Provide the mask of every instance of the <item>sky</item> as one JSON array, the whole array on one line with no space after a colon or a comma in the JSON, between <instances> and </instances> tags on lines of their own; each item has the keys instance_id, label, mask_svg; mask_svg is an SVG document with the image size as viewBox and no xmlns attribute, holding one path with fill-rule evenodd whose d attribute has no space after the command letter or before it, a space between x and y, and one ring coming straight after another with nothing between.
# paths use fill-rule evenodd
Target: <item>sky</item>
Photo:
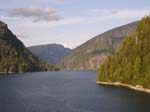
<instances>
[{"instance_id":1,"label":"sky","mask_svg":"<svg viewBox=\"0 0 150 112\"><path fill-rule=\"evenodd\" d=\"M64 45L65 47L74 48L85 42L90 39L106 31L119 26L132 22L139 20L143 17L150 14L150 0L0 0L0 20L6 23L11 31L26 45L24 46L29 46L55 43Z\"/></svg>"}]
</instances>

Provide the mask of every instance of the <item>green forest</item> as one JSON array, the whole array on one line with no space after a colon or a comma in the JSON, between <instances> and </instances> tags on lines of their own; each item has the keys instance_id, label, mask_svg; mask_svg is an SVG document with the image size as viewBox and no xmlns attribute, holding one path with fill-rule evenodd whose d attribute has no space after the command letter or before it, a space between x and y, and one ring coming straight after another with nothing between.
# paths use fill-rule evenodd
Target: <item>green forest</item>
<instances>
[{"instance_id":1,"label":"green forest","mask_svg":"<svg viewBox=\"0 0 150 112\"><path fill-rule=\"evenodd\" d=\"M58 70L55 66L47 64L47 63L41 60L30 52L16 36L8 29L6 24L2 22L0 22L0 73L4 73L8 74L9 73L17 73L32 72L36 71L53 70Z\"/></svg>"},{"instance_id":2,"label":"green forest","mask_svg":"<svg viewBox=\"0 0 150 112\"><path fill-rule=\"evenodd\" d=\"M135 32L130 36L127 37L124 42L122 46L114 55L109 57L106 62L105 62L101 65L100 66L98 70L98 81L113 82L120 82L135 85L141 85L146 88L150 88L150 17L144 17L139 23L137 28Z\"/></svg>"}]
</instances>

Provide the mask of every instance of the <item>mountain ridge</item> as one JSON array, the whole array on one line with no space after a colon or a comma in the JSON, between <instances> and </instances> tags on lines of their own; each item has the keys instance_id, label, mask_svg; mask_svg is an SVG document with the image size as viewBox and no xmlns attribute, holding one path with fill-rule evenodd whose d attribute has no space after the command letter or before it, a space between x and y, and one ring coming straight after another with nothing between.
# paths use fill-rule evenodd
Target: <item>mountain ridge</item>
<instances>
[{"instance_id":1,"label":"mountain ridge","mask_svg":"<svg viewBox=\"0 0 150 112\"><path fill-rule=\"evenodd\" d=\"M70 53L71 49L67 48L60 44L55 44L55 43L53 44L49 44L37 45L28 47L28 48L30 51L41 59L45 60L47 63L52 64L57 64L66 56Z\"/></svg>"},{"instance_id":2,"label":"mountain ridge","mask_svg":"<svg viewBox=\"0 0 150 112\"><path fill-rule=\"evenodd\" d=\"M61 65L63 69L70 70L95 70L99 67L99 63L103 63L107 58L110 55L114 53L119 49L122 44L122 43L126 36L132 34L132 32L134 32L137 26L138 22L137 20L136 22L134 22L121 26L115 28L105 32L91 39L74 49L70 54L70 55L65 58L64 59L60 64Z\"/></svg>"}]
</instances>

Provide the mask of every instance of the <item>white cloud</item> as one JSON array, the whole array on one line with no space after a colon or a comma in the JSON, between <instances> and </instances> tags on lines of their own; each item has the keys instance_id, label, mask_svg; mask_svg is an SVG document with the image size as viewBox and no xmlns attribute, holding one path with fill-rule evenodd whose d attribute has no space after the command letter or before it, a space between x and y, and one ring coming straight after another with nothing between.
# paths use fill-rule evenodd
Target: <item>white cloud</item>
<instances>
[{"instance_id":1,"label":"white cloud","mask_svg":"<svg viewBox=\"0 0 150 112\"><path fill-rule=\"evenodd\" d=\"M132 18L138 18L136 17L140 18L144 16L146 16L150 13L150 9L130 9L126 8L124 9L92 9L88 10L88 12L93 13L95 14L97 18L101 18L100 20L108 19L117 18L127 19Z\"/></svg>"},{"instance_id":2,"label":"white cloud","mask_svg":"<svg viewBox=\"0 0 150 112\"><path fill-rule=\"evenodd\" d=\"M92 15L85 18L86 17L81 18L85 21L82 22L90 24L99 23L112 21L116 21L120 22L123 21L130 22L134 21L139 20L143 17L148 16L150 13L150 9L130 9L126 8L122 9L118 9L112 8L114 9L90 9L86 12L89 14L90 14Z\"/></svg>"},{"instance_id":3,"label":"white cloud","mask_svg":"<svg viewBox=\"0 0 150 112\"><path fill-rule=\"evenodd\" d=\"M107 31L110 25L111 27L115 27L108 24L111 24L113 22L119 22L115 24L112 25L119 25L124 24L128 22L134 21L140 19L144 16L148 15L150 11L149 9L130 9L126 8L124 9L92 9L87 11L86 10L87 14L86 16L85 12L83 16L81 11L80 15L82 16L70 16L72 17L66 16L68 17L65 16L61 19L58 21L52 20L54 21L48 22L50 21L45 22L45 20L41 20L36 23L31 22L32 18L33 18L34 21L39 14L36 15L36 13L32 14L36 17L30 17L30 15L26 15L24 16L29 16L31 19L19 18L15 16L16 17L9 17L5 15L1 15L0 19L1 18L3 18L3 20L7 20L13 26L13 30L15 29L16 32L20 32L21 28L22 29L29 34L25 35L19 34L15 34L28 45L41 43L52 42L64 43L63 45L66 47L73 48L77 46L81 42L82 44L83 40L78 40L75 42L72 40L66 39L65 41L64 37L66 36L66 38L68 34L64 34L63 30L62 32L60 31L64 29L62 29L61 26L65 26L66 27L68 25L67 29L74 27L73 25L76 25L89 26L88 28L90 29L90 25L99 25L99 28L102 27L102 30L104 26L105 28L105 22L108 27L107 26ZM91 35L89 36L85 34L88 32L82 32L86 35L82 35L81 38L87 37L91 37ZM76 30L74 35L74 32L72 38L77 36L78 39L79 34L80 33L76 33ZM42 9L43 11L47 13L47 9ZM53 31L56 32L56 33L53 37ZM101 29L97 29L100 31L98 31L100 34L101 30ZM41 40L42 37L45 37L45 41L44 39ZM49 38L51 37L55 38L53 39ZM68 33L65 28L65 31ZM57 31L55 30L58 30L58 35L57 32ZM60 36L60 35L64 35L65 36ZM17 23L17 27L15 26ZM22 23L20 24L18 24L18 23ZM84 31L89 31L87 30L86 30ZM22 34L27 34L25 33L24 33ZM120 22L123 21L125 22ZM25 38L28 37L30 38Z\"/></svg>"},{"instance_id":4,"label":"white cloud","mask_svg":"<svg viewBox=\"0 0 150 112\"><path fill-rule=\"evenodd\" d=\"M66 25L71 25L83 23L86 21L84 19L86 18L78 17L68 17L64 18L58 21L53 21L46 23L48 22L42 22L42 21L35 24L31 23L30 21L26 21L24 25L24 23L21 24L26 26L26 24L30 24L30 27L37 28L37 27L42 28L49 28L58 27Z\"/></svg>"},{"instance_id":5,"label":"white cloud","mask_svg":"<svg viewBox=\"0 0 150 112\"><path fill-rule=\"evenodd\" d=\"M116 17L123 18L127 19L125 18L131 18L140 17L140 18L144 16L148 16L150 12L150 9L142 9L144 10L136 9L122 9L124 10L120 10L116 11L116 13L111 14Z\"/></svg>"},{"instance_id":6,"label":"white cloud","mask_svg":"<svg viewBox=\"0 0 150 112\"><path fill-rule=\"evenodd\" d=\"M95 13L107 13L111 11L112 9L107 10L109 9L100 9L96 8L94 9L89 9L88 12Z\"/></svg>"},{"instance_id":7,"label":"white cloud","mask_svg":"<svg viewBox=\"0 0 150 112\"><path fill-rule=\"evenodd\" d=\"M74 44L72 43L68 44L70 43L63 43L62 45L67 48L73 49L80 43L75 44L74 42Z\"/></svg>"},{"instance_id":8,"label":"white cloud","mask_svg":"<svg viewBox=\"0 0 150 112\"><path fill-rule=\"evenodd\" d=\"M29 8L15 8L7 11L7 15L10 17L14 17L29 18L33 18L33 22L45 21L49 22L50 21L57 21L61 19L60 16L57 15L57 11L55 9L51 8L45 8L35 7L31 7Z\"/></svg>"},{"instance_id":9,"label":"white cloud","mask_svg":"<svg viewBox=\"0 0 150 112\"><path fill-rule=\"evenodd\" d=\"M149 14L150 10L148 9L143 9L139 10L135 9L92 9L94 10L90 10L91 13L91 11L97 13L97 14L93 16L83 17L85 16L77 17L65 17L62 19L58 21L54 21L47 24L48 23L40 23L36 25L38 25L52 27L57 27L65 25L83 24L88 24L100 22L107 21L115 19L117 20L120 19L126 20L129 19L133 19L137 20L140 19L145 16ZM102 13L99 13L100 12Z\"/></svg>"},{"instance_id":10,"label":"white cloud","mask_svg":"<svg viewBox=\"0 0 150 112\"><path fill-rule=\"evenodd\" d=\"M51 8L47 8L43 9L38 7L33 7L31 8L18 8L11 10L13 11L7 11L9 12L8 15L12 17L9 18L15 19L17 20L18 18L16 17L32 18L34 22L39 22L33 25L37 26L35 27L40 26L53 27L57 27L65 25L81 24L85 24L101 22L110 20L115 19L125 19L123 20L130 19L140 19L144 16L148 15L150 11L149 9L114 9L89 9L88 12L92 14L91 16L87 16L73 17L65 17L61 18L55 14L58 12L56 10ZM27 22L26 20L26 23L30 23L32 22Z\"/></svg>"},{"instance_id":11,"label":"white cloud","mask_svg":"<svg viewBox=\"0 0 150 112\"><path fill-rule=\"evenodd\" d=\"M53 22L49 23L51 27L52 26L55 26L68 25L78 24L84 22L84 18L80 17L69 17L71 18L67 17L69 18L65 18L57 22Z\"/></svg>"},{"instance_id":12,"label":"white cloud","mask_svg":"<svg viewBox=\"0 0 150 112\"><path fill-rule=\"evenodd\" d=\"M17 32L13 34L15 35L19 38L24 38L22 39L28 38L28 37L24 31L24 33L20 32Z\"/></svg>"}]
</instances>

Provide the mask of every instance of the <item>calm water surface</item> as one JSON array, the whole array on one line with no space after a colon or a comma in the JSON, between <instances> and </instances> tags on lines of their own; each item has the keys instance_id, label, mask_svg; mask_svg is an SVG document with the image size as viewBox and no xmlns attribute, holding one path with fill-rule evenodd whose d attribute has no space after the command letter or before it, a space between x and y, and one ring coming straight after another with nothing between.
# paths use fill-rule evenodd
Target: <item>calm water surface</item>
<instances>
[{"instance_id":1,"label":"calm water surface","mask_svg":"<svg viewBox=\"0 0 150 112\"><path fill-rule=\"evenodd\" d=\"M0 78L0 112L150 112L150 95L143 93L123 88L119 88L108 86L101 86L95 84L96 80L96 71L60 71L58 72L50 72L28 73L20 75L2 76Z\"/></svg>"}]
</instances>

